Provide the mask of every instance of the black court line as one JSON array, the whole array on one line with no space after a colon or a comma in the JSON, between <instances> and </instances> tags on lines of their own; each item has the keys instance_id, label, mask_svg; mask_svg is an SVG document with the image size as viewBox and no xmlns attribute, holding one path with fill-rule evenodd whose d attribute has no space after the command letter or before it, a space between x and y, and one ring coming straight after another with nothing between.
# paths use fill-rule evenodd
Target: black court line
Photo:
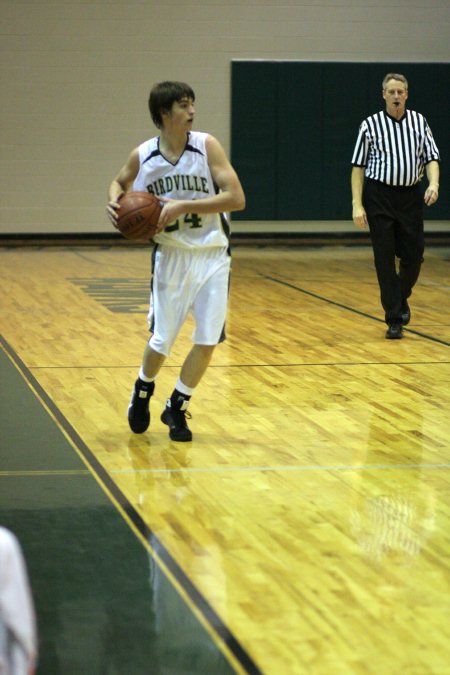
<instances>
[{"instance_id":1,"label":"black court line","mask_svg":"<svg viewBox=\"0 0 450 675\"><path fill-rule=\"evenodd\" d=\"M325 297L292 284L270 276L264 275L260 275L264 278L268 280L290 288L306 295L313 297L329 304L370 319L377 322L385 323L383 319L380 319L371 315L338 302L329 299ZM412 329L405 328L406 331L428 340L439 343L445 346L450 346L450 343L445 341Z\"/></svg>"},{"instance_id":2,"label":"black court line","mask_svg":"<svg viewBox=\"0 0 450 675\"><path fill-rule=\"evenodd\" d=\"M3 347L26 381L32 388L54 417L58 424L65 432L73 444L84 458L101 483L114 498L139 532L148 543L153 551L162 561L208 624L219 637L240 664L249 675L264 675L241 645L237 639L183 571L156 535L147 525L109 475L103 466L77 433L8 342L0 334L0 343Z\"/></svg>"}]
</instances>

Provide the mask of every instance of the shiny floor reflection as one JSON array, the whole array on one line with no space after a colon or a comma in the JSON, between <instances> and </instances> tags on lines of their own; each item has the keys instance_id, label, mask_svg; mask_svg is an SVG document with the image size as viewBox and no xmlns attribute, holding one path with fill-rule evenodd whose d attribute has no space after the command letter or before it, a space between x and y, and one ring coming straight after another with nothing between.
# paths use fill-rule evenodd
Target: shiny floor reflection
<instances>
[{"instance_id":1,"label":"shiny floor reflection","mask_svg":"<svg viewBox=\"0 0 450 675\"><path fill-rule=\"evenodd\" d=\"M0 522L14 532L21 542L28 568L37 615L39 640L39 658L37 675L115 674L120 675L163 675L188 673L228 675L234 671L217 646L149 552L140 542L94 479L61 432L0 350L0 371L3 388L0 427L2 454L0 477ZM18 409L27 413L26 426L16 413Z\"/></svg>"}]
</instances>

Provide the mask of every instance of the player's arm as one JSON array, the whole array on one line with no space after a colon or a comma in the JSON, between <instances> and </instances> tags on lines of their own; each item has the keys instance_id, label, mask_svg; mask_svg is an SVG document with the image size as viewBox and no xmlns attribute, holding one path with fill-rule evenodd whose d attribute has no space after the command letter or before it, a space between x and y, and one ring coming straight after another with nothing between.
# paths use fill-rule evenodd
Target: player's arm
<instances>
[{"instance_id":1,"label":"player's arm","mask_svg":"<svg viewBox=\"0 0 450 675\"><path fill-rule=\"evenodd\" d=\"M137 147L130 154L126 162L111 183L108 189L108 198L107 213L113 225L116 226L117 222L117 212L120 206L118 202L119 197L130 189L139 171L139 152Z\"/></svg>"},{"instance_id":2,"label":"player's arm","mask_svg":"<svg viewBox=\"0 0 450 675\"><path fill-rule=\"evenodd\" d=\"M245 196L239 178L228 159L224 150L219 142L215 137L208 135L206 141L206 147L209 167L214 181L220 190L218 194L195 200L195 213L200 214L220 213L241 210L245 208ZM177 219L180 215L192 212L193 208L192 200L167 200L161 197L161 201L166 202L160 217L159 225L163 227Z\"/></svg>"},{"instance_id":3,"label":"player's arm","mask_svg":"<svg viewBox=\"0 0 450 675\"><path fill-rule=\"evenodd\" d=\"M363 184L364 182L365 167L353 166L351 176L352 202L352 217L355 225L361 229L367 228L368 224L366 213L362 203Z\"/></svg>"},{"instance_id":4,"label":"player's arm","mask_svg":"<svg viewBox=\"0 0 450 675\"><path fill-rule=\"evenodd\" d=\"M217 212L229 212L241 210L245 209L245 195L239 179L235 171L227 157L223 148L217 139L209 134L206 141L206 148L208 156L208 162L214 182L219 187L220 191L216 196L210 199L216 200L215 204Z\"/></svg>"}]
</instances>

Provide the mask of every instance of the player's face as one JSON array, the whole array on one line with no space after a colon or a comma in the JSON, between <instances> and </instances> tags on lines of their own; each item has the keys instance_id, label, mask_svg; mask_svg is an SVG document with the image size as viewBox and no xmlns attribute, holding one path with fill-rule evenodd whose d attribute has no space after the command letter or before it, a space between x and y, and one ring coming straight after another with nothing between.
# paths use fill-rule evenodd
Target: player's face
<instances>
[{"instance_id":1,"label":"player's face","mask_svg":"<svg viewBox=\"0 0 450 675\"><path fill-rule=\"evenodd\" d=\"M192 128L195 112L194 103L191 98L186 97L174 102L170 111L164 119L164 125L166 128L170 126L171 130L181 130L188 131Z\"/></svg>"},{"instance_id":2,"label":"player's face","mask_svg":"<svg viewBox=\"0 0 450 675\"><path fill-rule=\"evenodd\" d=\"M389 114L395 117L399 117L404 114L406 101L408 97L408 91L404 83L398 80L391 79L387 83L383 92L383 97L386 102L386 109Z\"/></svg>"}]
</instances>

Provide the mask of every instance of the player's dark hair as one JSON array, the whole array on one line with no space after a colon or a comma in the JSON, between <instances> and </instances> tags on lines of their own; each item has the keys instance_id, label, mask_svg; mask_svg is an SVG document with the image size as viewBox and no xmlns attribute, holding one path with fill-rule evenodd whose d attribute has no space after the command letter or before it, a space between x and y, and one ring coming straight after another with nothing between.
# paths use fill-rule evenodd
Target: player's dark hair
<instances>
[{"instance_id":1,"label":"player's dark hair","mask_svg":"<svg viewBox=\"0 0 450 675\"><path fill-rule=\"evenodd\" d=\"M163 127L162 112L169 112L174 102L179 101L184 98L195 100L195 95L193 90L187 83L172 81L164 81L153 86L150 92L148 103L151 116L154 123L157 128Z\"/></svg>"}]
</instances>

